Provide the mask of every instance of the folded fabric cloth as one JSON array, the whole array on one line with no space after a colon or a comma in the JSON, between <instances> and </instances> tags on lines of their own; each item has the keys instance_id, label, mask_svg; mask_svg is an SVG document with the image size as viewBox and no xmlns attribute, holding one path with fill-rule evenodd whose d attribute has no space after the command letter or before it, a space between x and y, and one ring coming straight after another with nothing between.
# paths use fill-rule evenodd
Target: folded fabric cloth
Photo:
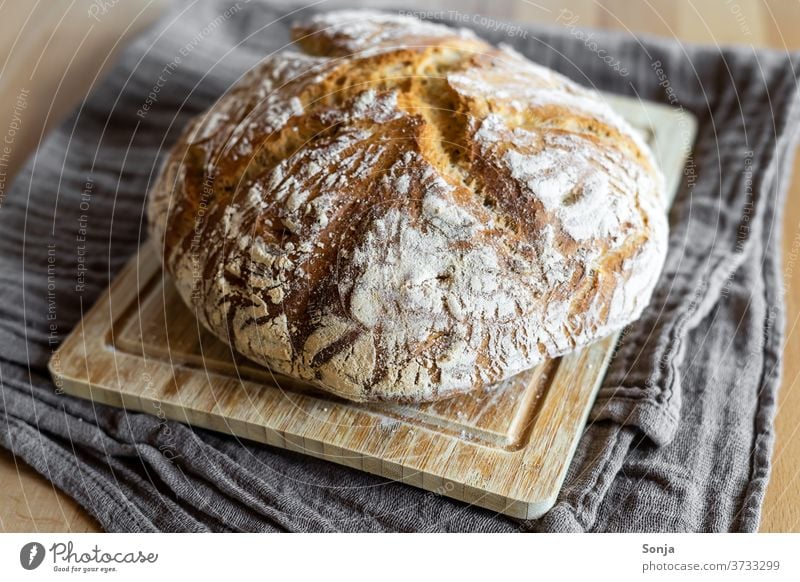
<instances>
[{"instance_id":1,"label":"folded fabric cloth","mask_svg":"<svg viewBox=\"0 0 800 582\"><path fill-rule=\"evenodd\" d=\"M216 1L183 3L129 47L107 79L74 114L49 136L15 181L0 210L0 442L77 500L109 531L293 530L298 531L755 531L769 473L784 318L780 274L780 216L799 113L796 72L799 56L742 48L687 47L668 41L582 31L574 27L477 30L491 41L508 43L532 59L593 87L665 103L695 113L700 129L671 217L671 247L654 300L642 319L627 329L598 398L556 506L539 520L523 522L331 463L59 394L45 367L52 352L145 238L144 197L164 154L190 116L202 112L259 59L287 46L290 21L309 16L307 9L287 15L261 2Z\"/></svg>"}]
</instances>

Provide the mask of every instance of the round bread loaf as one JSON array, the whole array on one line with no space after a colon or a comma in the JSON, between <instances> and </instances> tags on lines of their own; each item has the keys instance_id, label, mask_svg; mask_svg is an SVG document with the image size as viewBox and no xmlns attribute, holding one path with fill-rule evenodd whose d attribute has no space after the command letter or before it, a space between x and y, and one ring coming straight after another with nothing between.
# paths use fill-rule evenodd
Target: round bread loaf
<instances>
[{"instance_id":1,"label":"round bread loaf","mask_svg":"<svg viewBox=\"0 0 800 582\"><path fill-rule=\"evenodd\" d=\"M665 257L667 231L663 179L645 143L596 94L506 48L494 48L466 31L380 12L346 11L320 15L293 30L298 52L286 51L263 60L202 116L195 119L172 150L150 195L148 210L152 234L179 292L205 327L252 360L351 400L425 401L476 389L506 378L607 335L636 319L648 302Z\"/></svg>"}]
</instances>

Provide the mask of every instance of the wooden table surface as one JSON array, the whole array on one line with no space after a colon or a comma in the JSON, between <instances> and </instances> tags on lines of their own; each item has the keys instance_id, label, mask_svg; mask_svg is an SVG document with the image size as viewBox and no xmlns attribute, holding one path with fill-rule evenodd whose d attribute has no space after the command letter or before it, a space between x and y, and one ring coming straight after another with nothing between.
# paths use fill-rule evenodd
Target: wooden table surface
<instances>
[{"instance_id":1,"label":"wooden table surface","mask_svg":"<svg viewBox=\"0 0 800 582\"><path fill-rule=\"evenodd\" d=\"M44 137L44 133L80 100L130 36L151 22L168 0L126 0L122 2L103 2L99 0L32 0L28 2L0 2L0 70L0 103L13 103L21 89L28 89L30 97L23 127L16 138L8 168L9 176ZM712 44L741 43L800 51L800 0L585 0L404 0L361 0L371 7L402 6L427 10L456 10L463 14L477 13L501 19L533 23L556 23L563 8L578 16L577 25L667 36L689 42ZM783 381L780 393L772 474L762 514L761 531L772 532L800 531L800 388L800 271L786 259L800 247L800 172L796 171L785 206L783 239L787 316ZM4 449L0 449L0 531L97 532L99 525L73 501ZM7 127L11 111L0 111L0 127ZM107 12L96 19L89 16L90 9L97 17L100 6L106 6ZM341 3L333 0L327 4L332 7ZM794 168L800 168L800 154Z\"/></svg>"}]
</instances>

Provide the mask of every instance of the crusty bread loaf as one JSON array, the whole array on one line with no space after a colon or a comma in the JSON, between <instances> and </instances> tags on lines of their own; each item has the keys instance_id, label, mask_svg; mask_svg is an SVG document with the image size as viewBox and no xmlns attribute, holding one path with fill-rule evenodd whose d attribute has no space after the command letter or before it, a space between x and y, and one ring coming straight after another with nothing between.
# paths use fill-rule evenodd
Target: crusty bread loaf
<instances>
[{"instance_id":1,"label":"crusty bread loaf","mask_svg":"<svg viewBox=\"0 0 800 582\"><path fill-rule=\"evenodd\" d=\"M506 48L493 48L468 32L391 14L347 11L320 15L293 30L300 52L288 51L269 57L251 71L206 113L193 121L173 149L150 196L148 213L154 238L180 293L204 325L252 360L352 400L423 401L472 390L503 379L600 338L636 319L648 302L665 256L667 229L662 177L646 145L596 94Z\"/></svg>"}]
</instances>

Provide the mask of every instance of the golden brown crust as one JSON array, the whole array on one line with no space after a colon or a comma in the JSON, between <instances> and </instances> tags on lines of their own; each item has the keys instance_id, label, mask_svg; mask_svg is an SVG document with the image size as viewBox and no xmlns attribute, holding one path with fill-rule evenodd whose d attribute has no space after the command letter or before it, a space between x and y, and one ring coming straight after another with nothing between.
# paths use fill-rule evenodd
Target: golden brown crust
<instances>
[{"instance_id":1,"label":"golden brown crust","mask_svg":"<svg viewBox=\"0 0 800 582\"><path fill-rule=\"evenodd\" d=\"M180 292L206 326L251 359L350 399L420 401L474 389L505 378L599 338L635 319L646 305L663 261L667 235L661 177L645 144L596 95L509 50L493 48L467 33L409 18L372 12L341 12L322 15L295 29L295 40L304 53L285 52L263 61L202 117L195 119L172 151L151 196L148 210L152 232Z\"/></svg>"}]
</instances>

